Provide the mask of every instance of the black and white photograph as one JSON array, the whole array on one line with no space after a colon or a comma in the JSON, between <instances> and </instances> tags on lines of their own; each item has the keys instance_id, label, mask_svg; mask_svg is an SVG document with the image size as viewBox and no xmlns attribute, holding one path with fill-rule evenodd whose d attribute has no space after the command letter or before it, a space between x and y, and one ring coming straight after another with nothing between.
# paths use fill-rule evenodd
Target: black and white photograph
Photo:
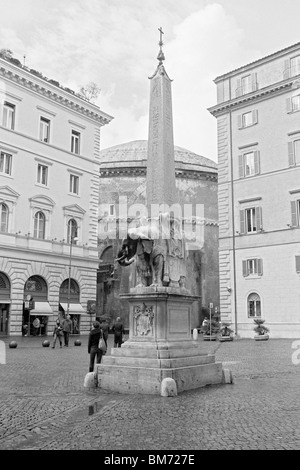
<instances>
[{"instance_id":1,"label":"black and white photograph","mask_svg":"<svg viewBox=\"0 0 300 470\"><path fill-rule=\"evenodd\" d=\"M300 1L291 0L0 0L0 451L30 451L96 451L99 465L141 467L152 465L200 466L207 454L200 451L251 451L300 450Z\"/></svg>"}]
</instances>

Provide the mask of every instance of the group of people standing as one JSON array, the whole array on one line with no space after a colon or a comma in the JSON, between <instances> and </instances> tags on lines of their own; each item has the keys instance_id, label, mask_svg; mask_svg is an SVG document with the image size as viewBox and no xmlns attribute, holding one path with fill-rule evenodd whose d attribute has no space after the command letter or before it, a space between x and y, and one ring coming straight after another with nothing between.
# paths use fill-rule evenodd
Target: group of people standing
<instances>
[{"instance_id":1,"label":"group of people standing","mask_svg":"<svg viewBox=\"0 0 300 470\"><path fill-rule=\"evenodd\" d=\"M72 322L70 318L70 315L67 315L62 321L61 323L59 319L56 320L56 322L53 334L53 341L52 348L55 348L55 346L58 339L61 349L62 347L62 337L64 340L64 346L67 347L69 346L69 338L72 328Z\"/></svg>"}]
</instances>

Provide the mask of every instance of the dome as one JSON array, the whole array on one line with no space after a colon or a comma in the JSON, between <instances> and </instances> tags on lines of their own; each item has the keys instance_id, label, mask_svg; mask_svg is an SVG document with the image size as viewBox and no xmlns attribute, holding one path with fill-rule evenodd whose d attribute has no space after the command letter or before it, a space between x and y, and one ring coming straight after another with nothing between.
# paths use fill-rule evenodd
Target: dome
<instances>
[{"instance_id":1,"label":"dome","mask_svg":"<svg viewBox=\"0 0 300 470\"><path fill-rule=\"evenodd\" d=\"M100 165L100 169L138 167L142 167L146 168L147 160L148 140L136 140L118 145L101 150L100 155L101 160ZM174 146L175 167L177 171L184 170L199 171L213 173L217 173L217 163L212 160L196 154L182 147Z\"/></svg>"}]
</instances>

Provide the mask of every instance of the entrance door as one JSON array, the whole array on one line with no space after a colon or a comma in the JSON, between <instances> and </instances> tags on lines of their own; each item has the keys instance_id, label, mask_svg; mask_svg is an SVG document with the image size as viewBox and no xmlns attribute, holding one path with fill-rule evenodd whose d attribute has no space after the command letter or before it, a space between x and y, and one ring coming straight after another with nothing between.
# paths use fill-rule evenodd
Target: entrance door
<instances>
[{"instance_id":1,"label":"entrance door","mask_svg":"<svg viewBox=\"0 0 300 470\"><path fill-rule=\"evenodd\" d=\"M8 304L0 304L0 334L1 336L9 334L8 333L9 313L9 309L10 305Z\"/></svg>"}]
</instances>

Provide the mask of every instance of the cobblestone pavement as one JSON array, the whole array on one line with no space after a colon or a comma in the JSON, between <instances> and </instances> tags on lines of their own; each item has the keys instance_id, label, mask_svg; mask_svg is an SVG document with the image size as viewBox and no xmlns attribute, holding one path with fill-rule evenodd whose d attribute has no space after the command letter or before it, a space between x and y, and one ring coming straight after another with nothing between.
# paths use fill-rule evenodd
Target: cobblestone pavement
<instances>
[{"instance_id":1,"label":"cobblestone pavement","mask_svg":"<svg viewBox=\"0 0 300 470\"><path fill-rule=\"evenodd\" d=\"M215 352L216 360L222 362L224 368L231 368L234 378L234 384L210 386L182 393L175 397L166 397L143 395L130 395L106 392L100 389L90 391L83 387L84 378L88 370L87 337L82 336L82 346L75 346L73 336L68 348L42 348L43 337L29 338L2 338L6 344L6 364L0 364L0 449L23 450L33 449L52 450L151 450L162 451L234 449L251 449L300 450L300 365L293 364L291 355L295 352L292 339L271 339L265 342L237 339L230 343L206 342L200 339L203 351ZM19 344L16 349L8 349L8 343L13 339ZM111 335L108 341L111 347L112 339Z\"/></svg>"}]
</instances>

